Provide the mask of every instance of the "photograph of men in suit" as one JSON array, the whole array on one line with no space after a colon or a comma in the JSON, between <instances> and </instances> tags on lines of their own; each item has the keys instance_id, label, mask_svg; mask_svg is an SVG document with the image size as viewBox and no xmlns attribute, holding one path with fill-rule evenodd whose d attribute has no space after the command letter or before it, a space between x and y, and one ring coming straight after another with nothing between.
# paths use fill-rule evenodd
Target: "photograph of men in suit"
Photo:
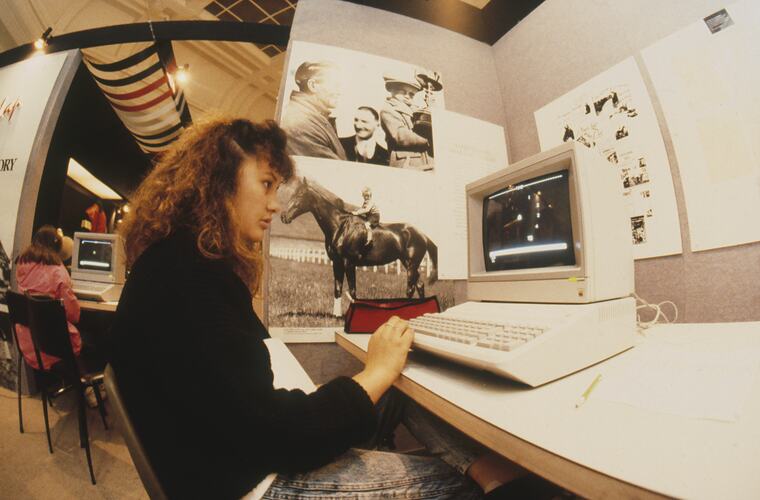
<instances>
[{"instance_id":1,"label":"photograph of men in suit","mask_svg":"<svg viewBox=\"0 0 760 500\"><path fill-rule=\"evenodd\" d=\"M348 160L363 163L368 163L387 166L389 162L389 154L387 149L382 146L377 142L375 133L379 125L379 114L375 109L369 106L359 106L356 111L353 123L355 134L352 136L340 138Z\"/></svg>"},{"instance_id":2,"label":"photograph of men in suit","mask_svg":"<svg viewBox=\"0 0 760 500\"><path fill-rule=\"evenodd\" d=\"M313 62L305 61L295 71L295 80L298 90L293 90L281 121L281 127L288 133L287 154L346 160L346 154L337 134L331 113L337 105L340 94L341 85L338 67L326 62Z\"/></svg>"},{"instance_id":3,"label":"photograph of men in suit","mask_svg":"<svg viewBox=\"0 0 760 500\"><path fill-rule=\"evenodd\" d=\"M428 152L430 148L430 141L413 130L414 126L413 116L417 108L413 101L416 95L423 89L416 79L385 75L385 87L389 94L384 107L381 111L381 124L386 136L390 158L389 165L393 167L406 168L424 171L432 170L433 162Z\"/></svg>"}]
</instances>

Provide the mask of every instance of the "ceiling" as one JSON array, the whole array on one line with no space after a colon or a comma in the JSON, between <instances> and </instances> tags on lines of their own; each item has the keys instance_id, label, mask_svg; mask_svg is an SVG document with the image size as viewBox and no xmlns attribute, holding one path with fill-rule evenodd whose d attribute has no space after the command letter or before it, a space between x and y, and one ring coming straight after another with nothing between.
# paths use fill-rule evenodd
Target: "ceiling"
<instances>
[{"instance_id":1,"label":"ceiling","mask_svg":"<svg viewBox=\"0 0 760 500\"><path fill-rule=\"evenodd\" d=\"M240 21L291 26L298 0L215 0L205 5L205 10L220 20L229 21ZM272 58L286 49L275 45L268 45L256 44Z\"/></svg>"},{"instance_id":2,"label":"ceiling","mask_svg":"<svg viewBox=\"0 0 760 500\"><path fill-rule=\"evenodd\" d=\"M256 121L274 117L285 56L282 48L250 43L215 41L177 41L173 43L176 60L181 64L189 64L192 78L184 87L192 116L197 119L210 112L229 113L248 116ZM0 52L33 41L49 26L53 28L53 36L99 27L150 21L187 20L217 20L212 11L217 10L220 15L233 15L229 8L234 4L252 3L248 0L73 0L63 2L57 0L0 0ZM108 63L126 57L146 47L148 43L131 43L83 49L84 54L93 62ZM276 24L285 17L284 10L293 11L295 3L287 0L258 0L263 9L277 8L276 12L266 10L265 22ZM284 4L279 9L275 4Z\"/></svg>"},{"instance_id":3,"label":"ceiling","mask_svg":"<svg viewBox=\"0 0 760 500\"><path fill-rule=\"evenodd\" d=\"M491 1L489 0L462 0L463 2L473 6L477 8L482 9Z\"/></svg>"}]
</instances>

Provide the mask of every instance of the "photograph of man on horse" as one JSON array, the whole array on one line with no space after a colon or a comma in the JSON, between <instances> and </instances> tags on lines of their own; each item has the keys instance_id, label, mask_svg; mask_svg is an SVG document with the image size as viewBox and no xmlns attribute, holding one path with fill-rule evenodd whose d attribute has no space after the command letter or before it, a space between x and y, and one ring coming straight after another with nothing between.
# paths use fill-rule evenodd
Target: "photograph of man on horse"
<instances>
[{"instance_id":1,"label":"photograph of man on horse","mask_svg":"<svg viewBox=\"0 0 760 500\"><path fill-rule=\"evenodd\" d=\"M399 261L406 270L406 295L411 298L416 292L420 298L425 296L425 285L421 280L420 267L426 254L431 258L432 270L428 278L428 284L436 283L438 250L434 242L417 228L404 222L380 223L380 212L373 202L371 189L367 188L363 191L364 203L360 208L345 203L342 199L314 181L303 178L297 184L281 215L281 221L289 225L294 219L306 213L311 213L323 234L326 252L332 263L334 282L334 315L340 315L340 304L344 279L348 282L348 293L352 300L357 299L356 266L379 266Z\"/></svg>"}]
</instances>

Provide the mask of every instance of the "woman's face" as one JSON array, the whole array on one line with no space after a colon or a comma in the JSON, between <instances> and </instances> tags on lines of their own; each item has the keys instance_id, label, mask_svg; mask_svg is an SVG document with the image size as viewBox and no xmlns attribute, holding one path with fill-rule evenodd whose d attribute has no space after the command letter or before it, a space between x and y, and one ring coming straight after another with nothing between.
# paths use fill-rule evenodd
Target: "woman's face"
<instances>
[{"instance_id":1,"label":"woman's face","mask_svg":"<svg viewBox=\"0 0 760 500\"><path fill-rule=\"evenodd\" d=\"M280 211L281 207L277 199L277 191L282 181L282 177L272 169L266 157L254 157L246 156L242 163L238 172L238 178L237 189L232 198L234 209L234 221L244 237L256 242L262 241L275 213Z\"/></svg>"}]
</instances>

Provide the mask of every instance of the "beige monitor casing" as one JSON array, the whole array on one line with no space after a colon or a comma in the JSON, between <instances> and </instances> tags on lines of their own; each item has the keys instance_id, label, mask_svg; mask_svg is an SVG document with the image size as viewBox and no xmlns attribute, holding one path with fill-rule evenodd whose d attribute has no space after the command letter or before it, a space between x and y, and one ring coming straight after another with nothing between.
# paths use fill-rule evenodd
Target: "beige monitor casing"
<instances>
[{"instance_id":1,"label":"beige monitor casing","mask_svg":"<svg viewBox=\"0 0 760 500\"><path fill-rule=\"evenodd\" d=\"M539 303L589 303L629 296L634 290L634 270L630 221L626 211L618 169L584 146L574 143L567 143L518 162L466 186L468 231L468 301L528 302ZM569 170L569 195L576 265L488 272L485 269L483 246L483 198L509 185L564 169Z\"/></svg>"}]
</instances>

